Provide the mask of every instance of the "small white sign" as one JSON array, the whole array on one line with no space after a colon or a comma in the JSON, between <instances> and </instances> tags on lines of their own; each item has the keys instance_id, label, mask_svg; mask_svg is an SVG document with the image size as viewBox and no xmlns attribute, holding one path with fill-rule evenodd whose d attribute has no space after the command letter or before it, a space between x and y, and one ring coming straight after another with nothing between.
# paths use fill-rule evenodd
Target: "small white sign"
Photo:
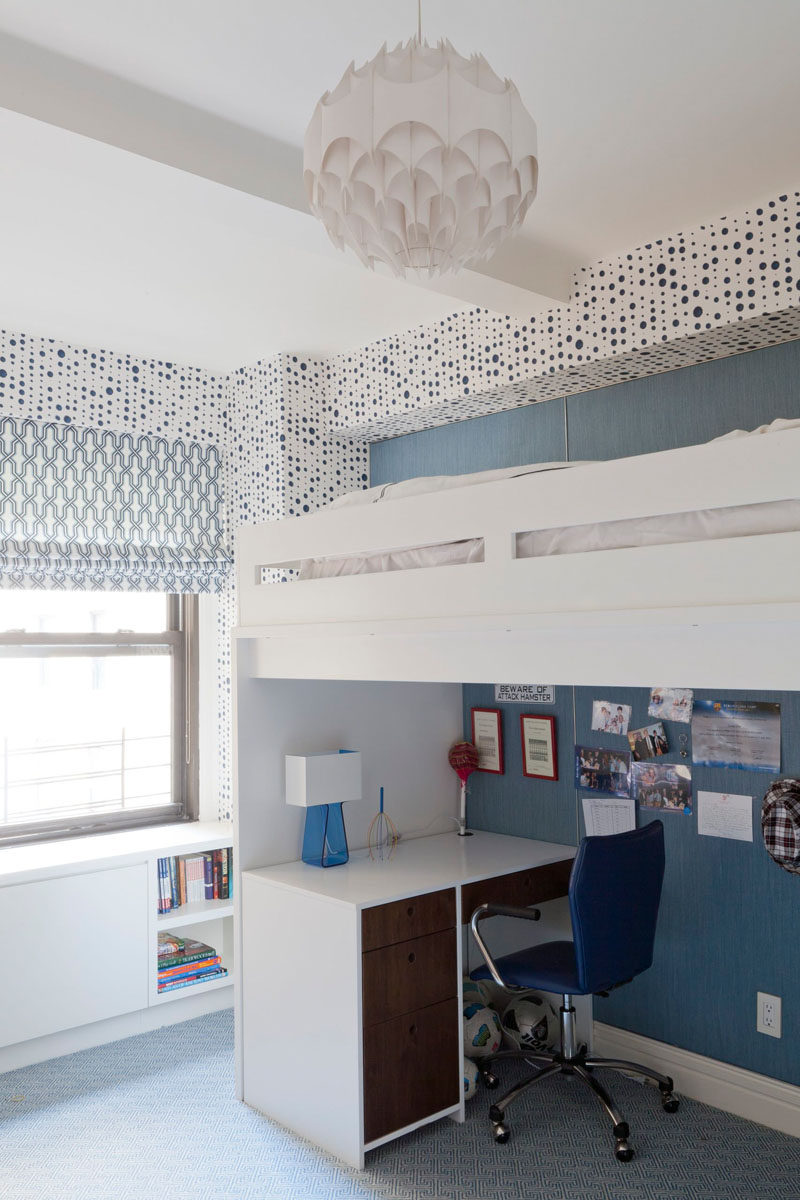
<instances>
[{"instance_id":1,"label":"small white sign","mask_svg":"<svg viewBox=\"0 0 800 1200\"><path fill-rule=\"evenodd\" d=\"M555 704L555 690L553 685L517 684L495 684L495 702L537 704Z\"/></svg>"},{"instance_id":2,"label":"small white sign","mask_svg":"<svg viewBox=\"0 0 800 1200\"><path fill-rule=\"evenodd\" d=\"M753 842L752 813L753 797L745 795L716 793L700 790L698 794L698 834Z\"/></svg>"},{"instance_id":3,"label":"small white sign","mask_svg":"<svg viewBox=\"0 0 800 1200\"><path fill-rule=\"evenodd\" d=\"M602 836L630 831L635 828L635 808L633 799L596 797L583 797L582 802L586 832L586 836Z\"/></svg>"}]
</instances>

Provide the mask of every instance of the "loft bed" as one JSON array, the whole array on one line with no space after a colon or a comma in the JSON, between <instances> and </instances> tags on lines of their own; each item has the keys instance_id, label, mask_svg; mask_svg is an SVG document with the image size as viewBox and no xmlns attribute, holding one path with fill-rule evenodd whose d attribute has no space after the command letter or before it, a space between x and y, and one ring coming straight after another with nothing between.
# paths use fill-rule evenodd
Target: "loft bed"
<instances>
[{"instance_id":1,"label":"loft bed","mask_svg":"<svg viewBox=\"0 0 800 1200\"><path fill-rule=\"evenodd\" d=\"M707 444L606 462L555 464L403 484L354 494L315 514L238 530L239 637L254 638L253 674L270 678L382 679L481 682L507 680L618 685L796 689L800 683L800 421L779 421L750 435L734 434Z\"/></svg>"}]
</instances>

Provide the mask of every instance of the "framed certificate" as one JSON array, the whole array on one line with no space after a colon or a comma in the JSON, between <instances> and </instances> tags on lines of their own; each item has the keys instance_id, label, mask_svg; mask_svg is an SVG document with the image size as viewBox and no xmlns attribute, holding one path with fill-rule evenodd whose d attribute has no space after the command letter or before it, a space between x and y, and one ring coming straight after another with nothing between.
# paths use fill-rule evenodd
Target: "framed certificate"
<instances>
[{"instance_id":1,"label":"framed certificate","mask_svg":"<svg viewBox=\"0 0 800 1200\"><path fill-rule=\"evenodd\" d=\"M545 779L554 781L558 780L558 769L554 717L531 714L522 714L520 720L522 747L523 775L527 777Z\"/></svg>"},{"instance_id":2,"label":"framed certificate","mask_svg":"<svg viewBox=\"0 0 800 1200\"><path fill-rule=\"evenodd\" d=\"M471 711L472 741L478 752L479 757L477 770L502 775L504 770L501 713L500 709L473 707Z\"/></svg>"}]
</instances>

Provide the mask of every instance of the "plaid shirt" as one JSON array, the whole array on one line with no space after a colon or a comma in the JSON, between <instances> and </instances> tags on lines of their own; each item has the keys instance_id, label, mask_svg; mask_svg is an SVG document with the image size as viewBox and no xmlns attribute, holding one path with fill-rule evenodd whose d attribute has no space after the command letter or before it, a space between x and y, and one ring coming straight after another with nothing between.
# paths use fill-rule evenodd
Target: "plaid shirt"
<instances>
[{"instance_id":1,"label":"plaid shirt","mask_svg":"<svg viewBox=\"0 0 800 1200\"><path fill-rule=\"evenodd\" d=\"M761 822L763 838L766 850L776 863L787 871L800 874L800 780L787 778L775 781L766 792L762 806Z\"/></svg>"}]
</instances>

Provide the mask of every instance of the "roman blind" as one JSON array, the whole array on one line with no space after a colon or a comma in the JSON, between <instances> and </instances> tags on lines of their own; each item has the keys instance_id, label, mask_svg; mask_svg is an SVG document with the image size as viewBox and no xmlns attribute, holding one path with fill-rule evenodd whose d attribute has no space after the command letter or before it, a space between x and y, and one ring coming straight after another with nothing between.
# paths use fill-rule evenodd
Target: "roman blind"
<instances>
[{"instance_id":1,"label":"roman blind","mask_svg":"<svg viewBox=\"0 0 800 1200\"><path fill-rule=\"evenodd\" d=\"M0 416L0 586L143 590L181 593L219 591L230 567L230 554L226 543L220 456L215 447L139 434Z\"/></svg>"}]
</instances>

